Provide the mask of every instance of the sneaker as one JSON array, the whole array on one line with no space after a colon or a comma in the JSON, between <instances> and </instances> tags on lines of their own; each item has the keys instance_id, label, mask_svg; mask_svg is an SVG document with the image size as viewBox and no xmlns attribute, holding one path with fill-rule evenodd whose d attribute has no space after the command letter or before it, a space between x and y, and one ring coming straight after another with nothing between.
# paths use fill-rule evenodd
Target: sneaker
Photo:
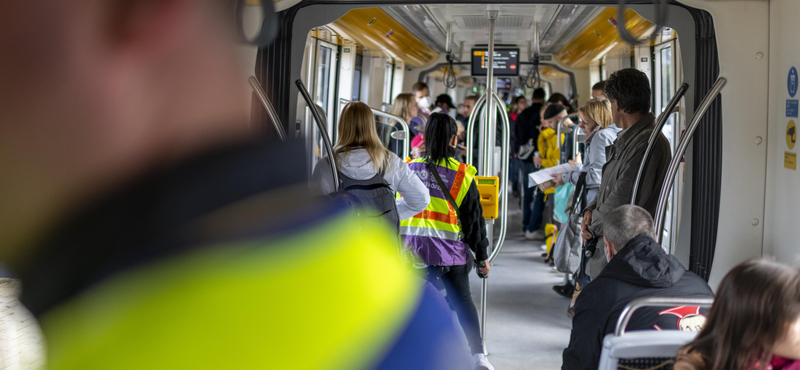
<instances>
[{"instance_id":1,"label":"sneaker","mask_svg":"<svg viewBox=\"0 0 800 370\"><path fill-rule=\"evenodd\" d=\"M543 231L542 230L538 230L532 233L532 240L545 240L545 235Z\"/></svg>"},{"instance_id":2,"label":"sneaker","mask_svg":"<svg viewBox=\"0 0 800 370\"><path fill-rule=\"evenodd\" d=\"M478 354L473 355L474 369L477 370L494 370L494 368L489 362L487 358L484 354L480 353Z\"/></svg>"},{"instance_id":3,"label":"sneaker","mask_svg":"<svg viewBox=\"0 0 800 370\"><path fill-rule=\"evenodd\" d=\"M526 240L534 240L534 233L529 231L525 231L524 234L525 241Z\"/></svg>"},{"instance_id":4,"label":"sneaker","mask_svg":"<svg viewBox=\"0 0 800 370\"><path fill-rule=\"evenodd\" d=\"M546 252L542 255L542 257L546 257L547 246L546 244L542 244L540 247L541 250Z\"/></svg>"}]
</instances>

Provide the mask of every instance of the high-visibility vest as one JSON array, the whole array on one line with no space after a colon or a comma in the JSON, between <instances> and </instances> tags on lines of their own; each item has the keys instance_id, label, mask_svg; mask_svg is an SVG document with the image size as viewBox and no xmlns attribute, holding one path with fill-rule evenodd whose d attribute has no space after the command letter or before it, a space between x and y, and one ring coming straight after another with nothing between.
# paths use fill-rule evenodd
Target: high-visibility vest
<instances>
[{"instance_id":1,"label":"high-visibility vest","mask_svg":"<svg viewBox=\"0 0 800 370\"><path fill-rule=\"evenodd\" d=\"M149 369L373 369L382 361L400 361L412 368L431 369L462 354L461 348L456 352L441 349L434 343L424 344L432 350L405 349L404 356L421 358L386 359L388 350L402 341L418 344L426 339L410 336L419 333L442 343L457 342L433 322L423 322L428 327L412 333L405 331L423 310L422 285L400 262L388 228L380 221L340 214L335 217L329 217L283 235L234 241L220 247L206 248L114 275L53 309L42 317L42 327L47 339L48 370ZM447 317L445 313L440 316L425 314L445 323ZM415 363L428 360L430 367ZM425 307L441 306L430 302Z\"/></svg>"},{"instance_id":2,"label":"high-visibility vest","mask_svg":"<svg viewBox=\"0 0 800 370\"><path fill-rule=\"evenodd\" d=\"M429 265L444 266L462 265L466 263L467 250L468 246L461 240L462 233L455 210L448 202L442 190L448 191L456 203L456 207L460 207L476 175L475 167L459 162L451 158L447 160L442 160L434 166L445 184L450 189L440 189L439 185L428 169L427 162L424 158L413 160L408 167L417 174L429 190L430 202L423 211L409 219L401 221L400 233L404 238L406 244L412 247L423 261Z\"/></svg>"}]
</instances>

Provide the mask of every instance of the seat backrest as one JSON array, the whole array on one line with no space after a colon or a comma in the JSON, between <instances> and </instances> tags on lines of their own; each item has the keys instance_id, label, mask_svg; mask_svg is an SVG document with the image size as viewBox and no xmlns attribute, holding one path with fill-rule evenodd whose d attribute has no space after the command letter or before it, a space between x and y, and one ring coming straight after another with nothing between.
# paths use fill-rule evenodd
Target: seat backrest
<instances>
[{"instance_id":1,"label":"seat backrest","mask_svg":"<svg viewBox=\"0 0 800 370\"><path fill-rule=\"evenodd\" d=\"M638 368L630 365L638 363L644 365L643 369L671 369L679 349L693 340L698 333L694 332L673 330L667 331L638 331L626 333L622 337L609 334L604 338L600 361L599 370L619 370L621 361L625 362L625 369Z\"/></svg>"}]
</instances>

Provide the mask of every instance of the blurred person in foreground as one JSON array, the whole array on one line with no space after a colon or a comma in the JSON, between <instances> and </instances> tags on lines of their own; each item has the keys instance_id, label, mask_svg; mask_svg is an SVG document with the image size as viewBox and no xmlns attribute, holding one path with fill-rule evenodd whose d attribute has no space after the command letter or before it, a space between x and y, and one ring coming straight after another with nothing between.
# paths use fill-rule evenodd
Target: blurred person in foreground
<instances>
[{"instance_id":1,"label":"blurred person in foreground","mask_svg":"<svg viewBox=\"0 0 800 370\"><path fill-rule=\"evenodd\" d=\"M297 141L282 143L253 131L248 116L250 96L237 56L230 2L213 0L138 0L62 1L0 1L0 192L0 262L23 280L22 302L38 317L46 339L48 369L297 369L346 368L351 369L445 368L469 357L451 344L457 339L447 305L400 264L388 229L372 221L357 219L339 203L309 196L304 145Z\"/></svg>"}]
</instances>

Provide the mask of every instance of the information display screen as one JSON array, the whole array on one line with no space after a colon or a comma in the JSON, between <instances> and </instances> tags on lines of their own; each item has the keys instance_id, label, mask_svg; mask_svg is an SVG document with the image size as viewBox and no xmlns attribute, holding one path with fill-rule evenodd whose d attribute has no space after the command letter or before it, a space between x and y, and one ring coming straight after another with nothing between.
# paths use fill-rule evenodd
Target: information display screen
<instances>
[{"instance_id":1,"label":"information display screen","mask_svg":"<svg viewBox=\"0 0 800 370\"><path fill-rule=\"evenodd\" d=\"M520 67L519 60L519 48L494 49L494 76L518 76ZM488 54L488 49L484 48L472 49L472 59L471 64L472 72L472 76L487 76Z\"/></svg>"}]
</instances>

